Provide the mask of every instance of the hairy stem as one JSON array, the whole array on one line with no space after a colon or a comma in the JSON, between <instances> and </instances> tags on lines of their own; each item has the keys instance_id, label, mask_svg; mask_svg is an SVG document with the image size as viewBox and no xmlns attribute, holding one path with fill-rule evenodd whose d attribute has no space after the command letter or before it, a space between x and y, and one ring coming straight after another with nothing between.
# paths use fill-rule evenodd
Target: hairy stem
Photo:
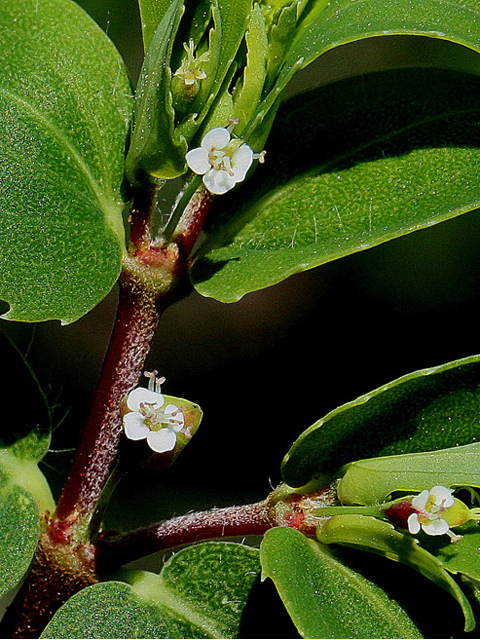
<instances>
[{"instance_id":1,"label":"hairy stem","mask_svg":"<svg viewBox=\"0 0 480 640\"><path fill-rule=\"evenodd\" d=\"M115 324L87 423L83 432L79 447L57 508L56 519L72 523L85 516L92 517L98 502L102 490L114 464L122 431L120 411L120 402L138 382L160 315L154 295L129 277L123 277L120 284L120 298Z\"/></svg>"},{"instance_id":2,"label":"hairy stem","mask_svg":"<svg viewBox=\"0 0 480 640\"><path fill-rule=\"evenodd\" d=\"M262 535L275 524L274 516L271 511L271 506L268 499L251 505L213 509L206 511L191 513L124 534L101 534L97 547L97 560L101 571L111 571L127 563L155 552L202 540L233 536Z\"/></svg>"}]
</instances>

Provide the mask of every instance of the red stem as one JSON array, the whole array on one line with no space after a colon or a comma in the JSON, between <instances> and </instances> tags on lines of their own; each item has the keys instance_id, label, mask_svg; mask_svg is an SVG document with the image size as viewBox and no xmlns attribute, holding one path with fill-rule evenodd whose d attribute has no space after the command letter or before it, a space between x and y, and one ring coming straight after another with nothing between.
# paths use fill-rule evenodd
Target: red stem
<instances>
[{"instance_id":1,"label":"red stem","mask_svg":"<svg viewBox=\"0 0 480 640\"><path fill-rule=\"evenodd\" d=\"M268 500L244 506L224 508L192 513L176 517L164 522L124 534L113 535L108 533L102 534L97 545L97 559L100 569L107 572L127 563L158 551L168 549L202 540L232 536L261 535L276 524Z\"/></svg>"},{"instance_id":2,"label":"red stem","mask_svg":"<svg viewBox=\"0 0 480 640\"><path fill-rule=\"evenodd\" d=\"M120 297L115 324L87 423L69 475L65 485L57 508L56 519L70 523L85 515L92 516L98 502L101 492L114 464L122 432L122 426L119 408L121 400L138 383L160 315L153 293L136 284L134 280L124 277L120 284Z\"/></svg>"},{"instance_id":3,"label":"red stem","mask_svg":"<svg viewBox=\"0 0 480 640\"><path fill-rule=\"evenodd\" d=\"M188 205L185 209L173 236L172 239L177 245L181 256L189 264L192 258L192 251L203 227L206 218L211 208L213 201L213 196L203 186L195 192Z\"/></svg>"}]
</instances>

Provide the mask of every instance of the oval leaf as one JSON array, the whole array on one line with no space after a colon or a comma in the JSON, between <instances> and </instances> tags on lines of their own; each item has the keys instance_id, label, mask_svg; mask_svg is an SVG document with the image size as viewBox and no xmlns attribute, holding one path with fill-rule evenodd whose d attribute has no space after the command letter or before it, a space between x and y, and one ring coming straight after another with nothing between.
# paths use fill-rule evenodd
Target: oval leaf
<instances>
[{"instance_id":1,"label":"oval leaf","mask_svg":"<svg viewBox=\"0 0 480 640\"><path fill-rule=\"evenodd\" d=\"M217 199L211 214L208 238L202 250L203 257L193 267L192 280L199 293L224 302L234 302L247 293L276 283L293 274L371 247L472 210L480 204L480 79L466 74L433 70L406 69L377 73L333 83L289 100L280 110L266 145L266 160L243 187Z\"/></svg>"},{"instance_id":2,"label":"oval leaf","mask_svg":"<svg viewBox=\"0 0 480 640\"><path fill-rule=\"evenodd\" d=\"M260 571L258 550L238 544L222 542L212 542L189 547L171 557L159 576L144 571L126 572L122 576L132 584L114 581L98 584L83 590L68 601L55 615L43 633L43 638L237 638L241 618L250 590Z\"/></svg>"},{"instance_id":3,"label":"oval leaf","mask_svg":"<svg viewBox=\"0 0 480 640\"><path fill-rule=\"evenodd\" d=\"M10 304L9 319L35 321L54 319L70 322L85 314L109 292L118 277L122 253L125 245L122 217L123 204L120 189L123 178L123 161L131 107L130 86L125 66L119 54L106 36L78 5L68 0L19 0L13 3L4 3L0 15L0 44L2 52L2 65L0 73L0 161L3 169L0 191L0 297Z\"/></svg>"},{"instance_id":4,"label":"oval leaf","mask_svg":"<svg viewBox=\"0 0 480 640\"><path fill-rule=\"evenodd\" d=\"M403 610L378 587L339 562L322 546L293 529L281 527L269 530L263 540L260 553L263 575L272 579L286 607L302 637L311 638L422 638L421 634Z\"/></svg>"},{"instance_id":5,"label":"oval leaf","mask_svg":"<svg viewBox=\"0 0 480 640\"><path fill-rule=\"evenodd\" d=\"M283 461L282 472L285 482L294 487L301 487L313 478L324 476L325 485L342 465L363 458L401 453L410 453L455 447L480 440L480 423L478 419L478 408L480 400L480 356L475 356L439 366L418 371L403 377L336 409L306 430L295 442Z\"/></svg>"},{"instance_id":6,"label":"oval leaf","mask_svg":"<svg viewBox=\"0 0 480 640\"><path fill-rule=\"evenodd\" d=\"M419 545L418 541L395 530L391 524L368 516L356 515L344 515L331 518L318 530L317 536L320 541L325 544L337 543L374 552L407 565L415 569L450 593L461 605L465 619L465 631L471 631L475 626L475 621L471 607L466 597L455 581L445 570L442 566L442 562Z\"/></svg>"}]
</instances>

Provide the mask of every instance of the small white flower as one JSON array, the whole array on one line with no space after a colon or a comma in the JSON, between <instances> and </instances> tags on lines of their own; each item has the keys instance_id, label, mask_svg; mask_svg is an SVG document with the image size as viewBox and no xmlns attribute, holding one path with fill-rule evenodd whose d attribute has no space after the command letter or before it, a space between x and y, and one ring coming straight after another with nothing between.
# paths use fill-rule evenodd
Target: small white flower
<instances>
[{"instance_id":1,"label":"small white flower","mask_svg":"<svg viewBox=\"0 0 480 640\"><path fill-rule=\"evenodd\" d=\"M190 150L186 155L186 161L190 169L199 175L203 175L203 182L208 190L212 193L218 195L224 194L235 186L239 182L243 181L255 158L259 158L262 162L264 153L256 155L249 146L238 139L231 139L230 131L223 127L216 127L208 132L203 139L200 147Z\"/></svg>"},{"instance_id":2,"label":"small white flower","mask_svg":"<svg viewBox=\"0 0 480 640\"><path fill-rule=\"evenodd\" d=\"M412 499L411 503L415 512L410 515L407 522L409 532L416 535L421 529L430 536L437 536L445 534L451 534L449 522L443 517L454 504L453 490L442 486L435 486L430 491L426 490L423 491Z\"/></svg>"},{"instance_id":3,"label":"small white flower","mask_svg":"<svg viewBox=\"0 0 480 640\"><path fill-rule=\"evenodd\" d=\"M164 397L160 392L160 386L165 379L157 379L155 373L147 375L150 379L149 387L154 387L155 389L136 388L128 395L126 404L129 411L123 417L123 424L126 437L132 440L139 440L146 439L149 446L153 451L160 453L171 451L175 448L178 433L184 429L185 423L185 417L181 409L173 404L166 404Z\"/></svg>"}]
</instances>

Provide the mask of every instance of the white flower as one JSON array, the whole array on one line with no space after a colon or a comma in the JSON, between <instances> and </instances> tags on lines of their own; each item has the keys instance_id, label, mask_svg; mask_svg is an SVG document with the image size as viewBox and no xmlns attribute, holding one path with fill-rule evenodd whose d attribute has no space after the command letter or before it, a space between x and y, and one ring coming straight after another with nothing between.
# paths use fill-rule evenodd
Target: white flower
<instances>
[{"instance_id":1,"label":"white flower","mask_svg":"<svg viewBox=\"0 0 480 640\"><path fill-rule=\"evenodd\" d=\"M415 512L409 516L407 521L409 533L415 534L422 530L429 535L436 536L446 534L451 534L449 522L444 517L455 502L453 495L453 490L442 486L435 486L430 491L426 490L423 491L412 499L411 504Z\"/></svg>"},{"instance_id":2,"label":"white flower","mask_svg":"<svg viewBox=\"0 0 480 640\"><path fill-rule=\"evenodd\" d=\"M238 139L231 139L230 131L226 128L216 127L208 132L204 137L200 147L190 150L186 155L186 161L190 169L199 175L203 175L203 182L208 190L212 193L218 195L224 194L235 186L239 182L243 181L255 158L264 159L262 154L256 155L249 146Z\"/></svg>"},{"instance_id":3,"label":"white flower","mask_svg":"<svg viewBox=\"0 0 480 640\"><path fill-rule=\"evenodd\" d=\"M149 446L153 451L160 453L171 451L175 448L178 433L184 429L185 423L185 417L181 409L174 404L166 404L164 397L160 392L160 384L164 381L155 379L155 373L149 377L154 380L156 391L139 387L135 389L128 395L126 403L129 410L123 417L123 424L126 437L132 440L139 440L146 439Z\"/></svg>"}]
</instances>

